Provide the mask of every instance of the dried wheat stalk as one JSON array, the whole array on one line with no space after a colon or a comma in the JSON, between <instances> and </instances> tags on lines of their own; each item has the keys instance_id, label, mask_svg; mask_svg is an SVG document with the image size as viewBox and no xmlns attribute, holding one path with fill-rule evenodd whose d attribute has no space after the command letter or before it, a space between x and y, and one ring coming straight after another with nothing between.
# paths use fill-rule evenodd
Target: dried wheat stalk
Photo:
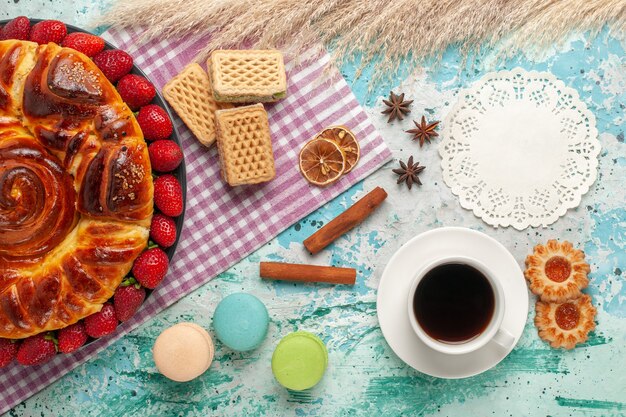
<instances>
[{"instance_id":1,"label":"dried wheat stalk","mask_svg":"<svg viewBox=\"0 0 626 417\"><path fill-rule=\"evenodd\" d=\"M418 68L427 59L440 56L449 46L458 46L464 56L485 51L496 51L502 58L518 52L542 49L562 42L572 31L597 33L607 24L613 37L624 40L626 36L626 0L420 0L319 0L313 1L291 0L136 0L117 2L111 11L98 24L146 27L144 39L179 37L192 34L213 33L211 40L199 54L197 59L203 59L215 48L237 48L245 43L260 48L279 48L293 56L320 42L332 46L334 59L341 60L352 57L358 52L362 53L361 65L365 66L376 59L377 74L392 74L404 59Z\"/></svg>"}]
</instances>

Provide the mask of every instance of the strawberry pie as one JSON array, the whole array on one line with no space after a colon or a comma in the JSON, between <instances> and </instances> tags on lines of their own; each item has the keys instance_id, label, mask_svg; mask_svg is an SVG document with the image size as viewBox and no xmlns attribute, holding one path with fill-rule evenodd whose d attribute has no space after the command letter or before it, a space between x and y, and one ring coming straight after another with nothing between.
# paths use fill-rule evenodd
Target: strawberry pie
<instances>
[{"instance_id":1,"label":"strawberry pie","mask_svg":"<svg viewBox=\"0 0 626 417\"><path fill-rule=\"evenodd\" d=\"M165 247L173 246L177 237L174 217L182 215L184 206L181 185L171 172L182 162L182 153L174 141L166 140L149 153L147 140L166 139L172 134L171 120L164 109L150 102L155 96L154 87L143 77L131 76L132 58L121 50L103 50L105 42L95 35L76 33L66 36L66 26L60 21L42 21L30 28L30 19L20 16L0 29L0 369L16 359L21 365L38 365L50 359L58 352L70 353L91 339L113 334L120 321L128 320L137 310L146 296L145 288L153 289L161 282L168 268L168 255L155 244L147 248L150 233ZM121 92L139 110L139 121L112 82L126 77ZM156 200L162 224L150 227ZM153 181L153 161L163 174ZM134 278L126 277L132 268Z\"/></svg>"}]
</instances>

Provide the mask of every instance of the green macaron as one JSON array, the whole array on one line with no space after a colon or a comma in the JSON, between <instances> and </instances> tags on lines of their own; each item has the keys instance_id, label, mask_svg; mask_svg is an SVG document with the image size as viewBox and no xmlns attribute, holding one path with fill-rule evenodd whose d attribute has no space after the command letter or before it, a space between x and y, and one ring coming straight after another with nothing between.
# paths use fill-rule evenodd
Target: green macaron
<instances>
[{"instance_id":1,"label":"green macaron","mask_svg":"<svg viewBox=\"0 0 626 417\"><path fill-rule=\"evenodd\" d=\"M297 391L305 390L310 388L317 384L322 378L325 372L328 361L328 355L326 347L322 341L316 335L303 331L298 331L285 336L278 344L272 356L272 371L278 382L286 388Z\"/></svg>"}]
</instances>

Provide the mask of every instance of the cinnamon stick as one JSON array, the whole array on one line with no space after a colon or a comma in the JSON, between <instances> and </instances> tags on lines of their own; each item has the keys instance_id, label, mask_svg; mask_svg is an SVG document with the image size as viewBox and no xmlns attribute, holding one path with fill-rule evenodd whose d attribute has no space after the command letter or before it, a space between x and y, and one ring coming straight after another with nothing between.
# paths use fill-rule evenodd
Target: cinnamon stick
<instances>
[{"instance_id":1,"label":"cinnamon stick","mask_svg":"<svg viewBox=\"0 0 626 417\"><path fill-rule=\"evenodd\" d=\"M266 279L305 282L316 282L337 284L354 285L356 278L356 270L352 268L345 268L300 264L296 264L273 262L260 262L260 277Z\"/></svg>"},{"instance_id":2,"label":"cinnamon stick","mask_svg":"<svg viewBox=\"0 0 626 417\"><path fill-rule=\"evenodd\" d=\"M386 199L387 195L384 189L377 187L364 196L344 212L342 213L305 240L303 244L312 254L316 254L339 237L359 224L363 221Z\"/></svg>"}]
</instances>

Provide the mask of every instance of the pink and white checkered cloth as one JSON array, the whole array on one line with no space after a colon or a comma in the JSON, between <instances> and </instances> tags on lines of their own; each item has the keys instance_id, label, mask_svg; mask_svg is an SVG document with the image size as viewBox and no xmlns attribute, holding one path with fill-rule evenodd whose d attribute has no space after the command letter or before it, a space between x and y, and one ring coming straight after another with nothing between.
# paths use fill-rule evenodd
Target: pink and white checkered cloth
<instances>
[{"instance_id":1,"label":"pink and white checkered cloth","mask_svg":"<svg viewBox=\"0 0 626 417\"><path fill-rule=\"evenodd\" d=\"M276 178L271 182L257 186L230 188L220 178L216 146L209 149L201 146L179 118L175 118L175 125L183 145L187 171L187 205L184 227L176 253L165 280L152 294L132 320L121 325L113 335L96 341L70 355L58 355L51 361L40 366L24 367L15 363L0 370L0 415L58 379L158 313L251 253L292 224L334 198L377 169L391 158L391 153L341 76L330 77L324 72L329 59L328 54L320 54L299 65L286 62L289 83L287 98L268 107L276 170ZM324 127L337 124L347 125L355 134L361 145L361 160L351 172L330 187L320 188L308 184L298 170L298 155L301 145ZM110 30L103 36L120 48L130 52L136 65L146 72L159 89L191 60L205 43L201 40L159 41L136 46L133 40L138 38L139 32Z\"/></svg>"}]
</instances>

